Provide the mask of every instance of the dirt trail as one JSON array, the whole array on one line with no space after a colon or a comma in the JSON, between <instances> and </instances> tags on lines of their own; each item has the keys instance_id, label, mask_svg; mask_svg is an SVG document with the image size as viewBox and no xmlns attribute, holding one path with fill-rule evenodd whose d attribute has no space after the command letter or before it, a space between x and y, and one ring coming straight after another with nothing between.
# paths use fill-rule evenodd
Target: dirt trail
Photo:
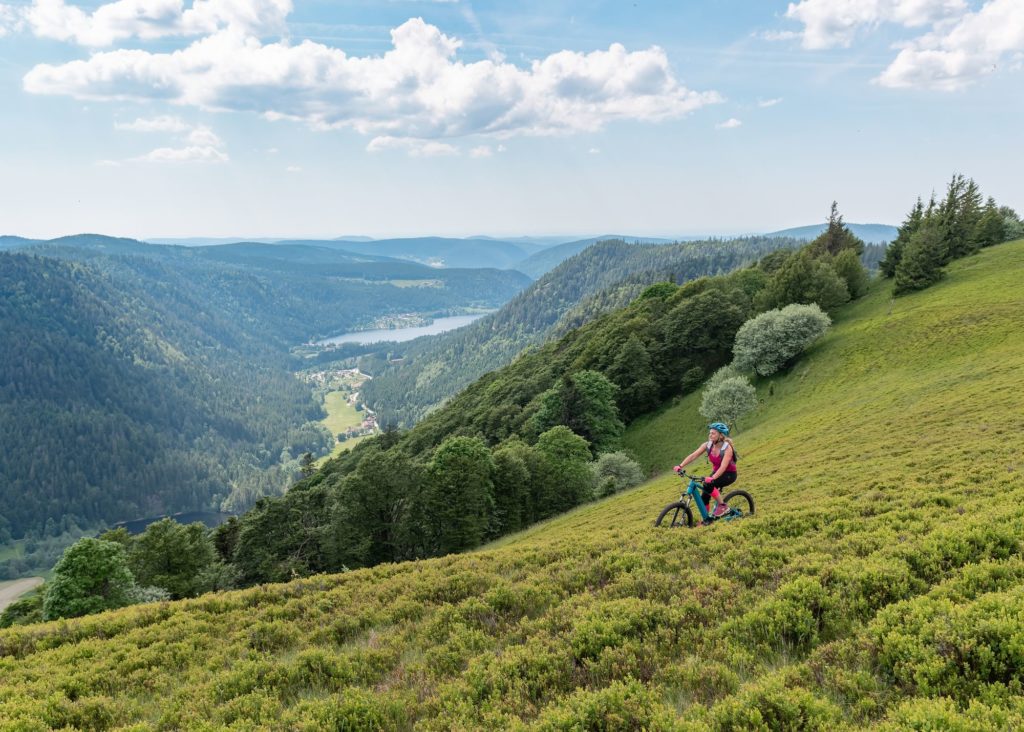
<instances>
[{"instance_id":1,"label":"dirt trail","mask_svg":"<svg viewBox=\"0 0 1024 732\"><path fill-rule=\"evenodd\" d=\"M9 605L16 601L20 596L43 583L43 578L39 577L33 577L31 578L21 579L8 582L0 582L0 613Z\"/></svg>"}]
</instances>

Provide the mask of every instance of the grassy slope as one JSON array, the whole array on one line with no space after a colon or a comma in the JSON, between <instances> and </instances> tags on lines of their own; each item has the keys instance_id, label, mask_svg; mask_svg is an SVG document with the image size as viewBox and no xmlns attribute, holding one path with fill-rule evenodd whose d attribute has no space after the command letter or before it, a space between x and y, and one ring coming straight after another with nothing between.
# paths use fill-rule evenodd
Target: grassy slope
<instances>
[{"instance_id":1,"label":"grassy slope","mask_svg":"<svg viewBox=\"0 0 1024 732\"><path fill-rule=\"evenodd\" d=\"M137 729L200 727L450 729L535 727L541 729L676 729L1012 728L1024 722L1024 557L1024 448L1024 341L1018 334L1024 303L1017 280L1024 269L1024 241L953 264L944 283L891 304L881 288L842 313L834 327L790 373L772 379L774 392L740 432L742 484L758 498L758 516L733 524L683 531L653 529L650 521L680 487L666 475L628 493L575 511L474 554L403 564L0 632L0 727L137 725ZM692 396L636 429L629 441L649 465L668 467L703 437Z\"/></svg>"}]
</instances>

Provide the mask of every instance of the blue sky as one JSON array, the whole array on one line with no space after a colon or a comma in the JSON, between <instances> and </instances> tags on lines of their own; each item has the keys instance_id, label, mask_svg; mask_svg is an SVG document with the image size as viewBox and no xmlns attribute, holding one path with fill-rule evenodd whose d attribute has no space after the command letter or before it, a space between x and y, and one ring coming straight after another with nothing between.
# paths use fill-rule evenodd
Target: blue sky
<instances>
[{"instance_id":1,"label":"blue sky","mask_svg":"<svg viewBox=\"0 0 1024 732\"><path fill-rule=\"evenodd\" d=\"M969 175L1000 202L1024 210L1020 122L1024 113L1024 2L1018 0L840 0L680 2L494 2L223 0L0 0L0 232L43 238L87 231L143 238L163 236L519 235L620 233L667 236L765 231L822 221L834 198L848 221L899 223L917 196L942 189L954 171Z\"/></svg>"}]
</instances>

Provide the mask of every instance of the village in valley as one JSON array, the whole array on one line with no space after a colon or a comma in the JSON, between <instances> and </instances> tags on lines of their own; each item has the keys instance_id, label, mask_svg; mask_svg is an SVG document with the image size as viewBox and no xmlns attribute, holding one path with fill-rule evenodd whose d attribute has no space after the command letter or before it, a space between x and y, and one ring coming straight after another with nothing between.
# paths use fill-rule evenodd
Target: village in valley
<instances>
[{"instance_id":1,"label":"village in valley","mask_svg":"<svg viewBox=\"0 0 1024 732\"><path fill-rule=\"evenodd\" d=\"M372 377L355 368L330 368L322 370L301 372L299 376L313 387L316 392L321 395L327 415L322 422L336 439L336 445L330 456L338 454L343 448L350 447L353 442L379 432L379 427L376 413L361 402L360 388Z\"/></svg>"}]
</instances>

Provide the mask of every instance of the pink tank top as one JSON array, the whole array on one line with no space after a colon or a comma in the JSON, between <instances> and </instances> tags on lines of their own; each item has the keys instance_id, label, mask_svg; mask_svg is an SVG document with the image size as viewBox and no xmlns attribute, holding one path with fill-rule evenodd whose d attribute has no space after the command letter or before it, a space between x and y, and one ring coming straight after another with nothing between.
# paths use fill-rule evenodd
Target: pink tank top
<instances>
[{"instance_id":1,"label":"pink tank top","mask_svg":"<svg viewBox=\"0 0 1024 732\"><path fill-rule=\"evenodd\" d=\"M715 454L714 445L709 441L707 444L707 455L716 473L722 463L722 458L721 454ZM726 472L737 473L737 468L736 464L733 459L726 469ZM723 451L725 446L728 443L723 443Z\"/></svg>"}]
</instances>

